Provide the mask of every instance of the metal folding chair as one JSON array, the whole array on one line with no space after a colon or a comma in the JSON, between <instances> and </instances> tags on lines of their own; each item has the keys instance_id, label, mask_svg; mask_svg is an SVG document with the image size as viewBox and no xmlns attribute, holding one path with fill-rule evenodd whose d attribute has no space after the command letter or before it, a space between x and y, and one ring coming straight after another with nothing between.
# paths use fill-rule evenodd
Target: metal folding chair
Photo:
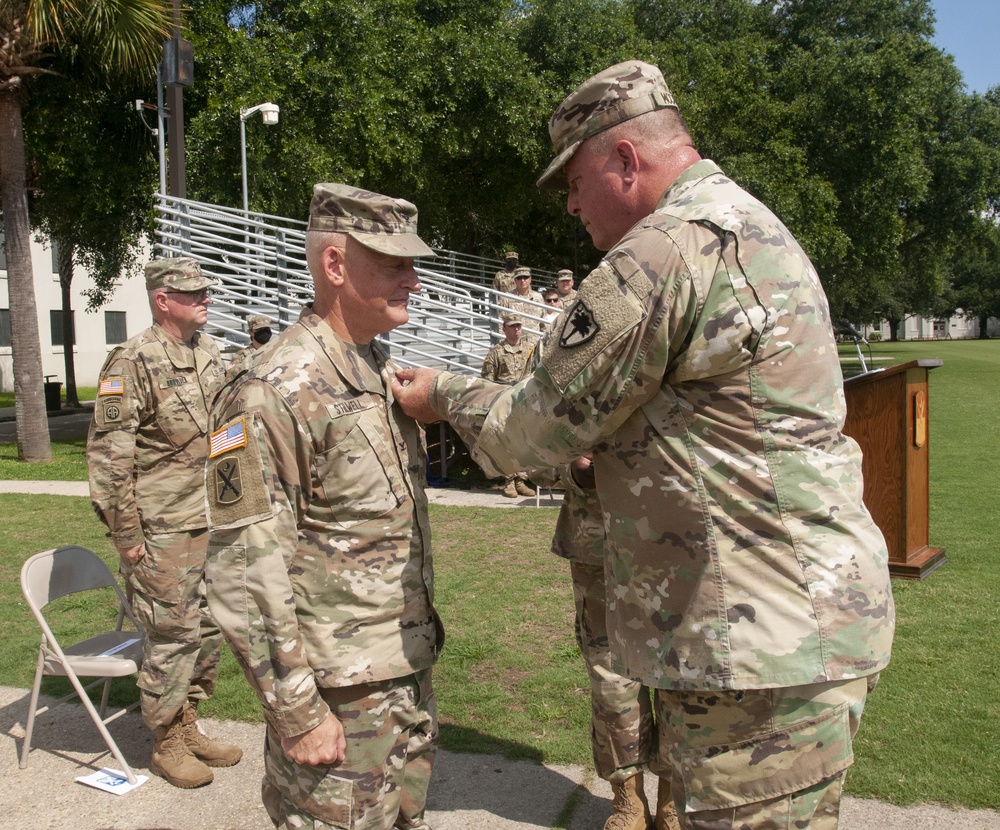
<instances>
[{"instance_id":1,"label":"metal folding chair","mask_svg":"<svg viewBox=\"0 0 1000 830\"><path fill-rule=\"evenodd\" d=\"M23 595L42 630L42 634L19 767L26 769L36 717L77 696L129 782L134 784L137 779L107 729L107 724L137 707L137 702L106 715L111 679L137 673L142 660L144 634L134 617L124 594L107 565L93 551L77 546L66 546L33 555L21 568L21 584ZM117 596L119 609L116 628L65 647L58 642L43 614L45 607L57 599L79 592L112 588ZM42 676L66 676L75 690L50 705L38 707ZM89 689L104 683L99 710L95 707L88 694ZM122 630L126 616L137 630ZM80 677L98 678L84 686Z\"/></svg>"}]
</instances>

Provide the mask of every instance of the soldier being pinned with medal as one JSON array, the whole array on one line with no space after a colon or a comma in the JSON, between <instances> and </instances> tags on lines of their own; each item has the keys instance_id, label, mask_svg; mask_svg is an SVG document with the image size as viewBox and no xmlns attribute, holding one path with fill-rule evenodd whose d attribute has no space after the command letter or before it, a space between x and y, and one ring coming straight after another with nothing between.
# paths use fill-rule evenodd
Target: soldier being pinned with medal
<instances>
[{"instance_id":1,"label":"soldier being pinned with medal","mask_svg":"<svg viewBox=\"0 0 1000 830\"><path fill-rule=\"evenodd\" d=\"M150 261L144 272L154 325L111 351L101 371L93 420L89 431L87 453L91 498L97 515L106 526L118 552L130 602L146 633L145 653L138 682L143 721L156 734L150 770L182 789L205 785L213 780L212 766L232 766L243 756L239 747L212 742L200 729L197 720L197 705L214 693L222 636L209 613L202 588L208 536L205 503L204 468L209 427L207 406L223 383L224 367L215 343L197 332L206 322L212 279L203 275L197 262L186 257Z\"/></svg>"},{"instance_id":2,"label":"soldier being pinned with medal","mask_svg":"<svg viewBox=\"0 0 1000 830\"><path fill-rule=\"evenodd\" d=\"M207 570L209 603L263 709L266 722L264 804L276 826L429 830L423 811L437 744L436 707L430 672L444 640L435 609L426 493L426 452L422 428L399 408L389 390L390 364L375 338L407 322L409 295L421 289L412 260L434 254L417 236L417 210L411 203L341 184L317 184L313 190L305 252L315 288L315 301L214 401L207 467L211 536Z\"/></svg>"}]
</instances>

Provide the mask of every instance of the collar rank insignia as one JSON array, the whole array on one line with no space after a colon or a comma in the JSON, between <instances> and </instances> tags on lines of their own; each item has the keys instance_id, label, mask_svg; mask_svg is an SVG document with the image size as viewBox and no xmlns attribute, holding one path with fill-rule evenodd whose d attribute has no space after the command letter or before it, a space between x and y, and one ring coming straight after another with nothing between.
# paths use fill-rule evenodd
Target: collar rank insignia
<instances>
[{"instance_id":1,"label":"collar rank insignia","mask_svg":"<svg viewBox=\"0 0 1000 830\"><path fill-rule=\"evenodd\" d=\"M561 347L570 348L580 346L594 338L601 328L597 322L591 309L582 300L578 300L572 307L560 334L559 343Z\"/></svg>"},{"instance_id":2,"label":"collar rank insignia","mask_svg":"<svg viewBox=\"0 0 1000 830\"><path fill-rule=\"evenodd\" d=\"M218 504L228 505L239 501L243 496L241 477L240 460L237 456L217 461L215 468L215 484L216 500Z\"/></svg>"},{"instance_id":3,"label":"collar rank insignia","mask_svg":"<svg viewBox=\"0 0 1000 830\"><path fill-rule=\"evenodd\" d=\"M245 420L241 418L233 423L218 430L210 435L209 442L209 459L214 458L231 450L246 446L247 442Z\"/></svg>"}]
</instances>

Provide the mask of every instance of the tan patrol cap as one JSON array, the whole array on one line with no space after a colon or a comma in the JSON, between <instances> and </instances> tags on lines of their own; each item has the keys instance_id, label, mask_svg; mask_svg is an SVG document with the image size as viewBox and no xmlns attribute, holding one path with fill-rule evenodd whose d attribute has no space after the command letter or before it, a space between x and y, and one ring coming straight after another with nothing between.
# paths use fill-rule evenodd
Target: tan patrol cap
<instances>
[{"instance_id":1,"label":"tan patrol cap","mask_svg":"<svg viewBox=\"0 0 1000 830\"><path fill-rule=\"evenodd\" d=\"M411 257L433 257L437 255L417 236L417 208L407 200L393 198L340 183L322 183L314 185L310 208L308 230L345 233L367 248L392 256Z\"/></svg>"},{"instance_id":2,"label":"tan patrol cap","mask_svg":"<svg viewBox=\"0 0 1000 830\"><path fill-rule=\"evenodd\" d=\"M507 251L504 255L504 260L511 259L518 260L519 256L517 251Z\"/></svg>"},{"instance_id":3,"label":"tan patrol cap","mask_svg":"<svg viewBox=\"0 0 1000 830\"><path fill-rule=\"evenodd\" d=\"M572 270L566 269L562 269L557 272L557 281L571 280L575 279Z\"/></svg>"},{"instance_id":4,"label":"tan patrol cap","mask_svg":"<svg viewBox=\"0 0 1000 830\"><path fill-rule=\"evenodd\" d=\"M216 284L216 279L202 275L199 263L194 259L187 257L173 257L153 260L146 265L144 271L147 290L165 288L182 292L195 292Z\"/></svg>"},{"instance_id":5,"label":"tan patrol cap","mask_svg":"<svg viewBox=\"0 0 1000 830\"><path fill-rule=\"evenodd\" d=\"M254 331L261 328L270 327L272 326L270 319L264 315L252 315L247 318L246 322L248 331Z\"/></svg>"},{"instance_id":6,"label":"tan patrol cap","mask_svg":"<svg viewBox=\"0 0 1000 830\"><path fill-rule=\"evenodd\" d=\"M523 319L518 313L506 313L503 317L503 325L505 326L517 324L518 325L523 325Z\"/></svg>"},{"instance_id":7,"label":"tan patrol cap","mask_svg":"<svg viewBox=\"0 0 1000 830\"><path fill-rule=\"evenodd\" d=\"M640 61L634 60L615 65L595 75L583 83L562 102L550 118L549 131L556 156L535 184L541 189L559 189L565 187L564 179L557 175L585 140L606 129L643 114L667 107L678 108L659 68Z\"/></svg>"},{"instance_id":8,"label":"tan patrol cap","mask_svg":"<svg viewBox=\"0 0 1000 830\"><path fill-rule=\"evenodd\" d=\"M517 268L512 272L512 276L516 278L518 276L531 276L531 271L529 267L525 266L522 266Z\"/></svg>"}]
</instances>

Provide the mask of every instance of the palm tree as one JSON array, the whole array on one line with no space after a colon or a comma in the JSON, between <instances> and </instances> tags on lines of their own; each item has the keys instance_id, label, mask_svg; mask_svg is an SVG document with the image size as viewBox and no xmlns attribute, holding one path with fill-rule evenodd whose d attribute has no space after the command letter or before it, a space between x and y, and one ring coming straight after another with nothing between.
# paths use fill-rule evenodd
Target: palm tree
<instances>
[{"instance_id":1,"label":"palm tree","mask_svg":"<svg viewBox=\"0 0 1000 830\"><path fill-rule=\"evenodd\" d=\"M160 42L170 34L172 15L169 0L1 0L0 5L0 196L5 232L18 450L21 461L49 461L51 453L44 403L41 352L30 253L30 228L26 187L22 104L33 77L50 71L44 66L50 57L61 50L73 49L102 73L153 71L158 60Z\"/></svg>"}]
</instances>

